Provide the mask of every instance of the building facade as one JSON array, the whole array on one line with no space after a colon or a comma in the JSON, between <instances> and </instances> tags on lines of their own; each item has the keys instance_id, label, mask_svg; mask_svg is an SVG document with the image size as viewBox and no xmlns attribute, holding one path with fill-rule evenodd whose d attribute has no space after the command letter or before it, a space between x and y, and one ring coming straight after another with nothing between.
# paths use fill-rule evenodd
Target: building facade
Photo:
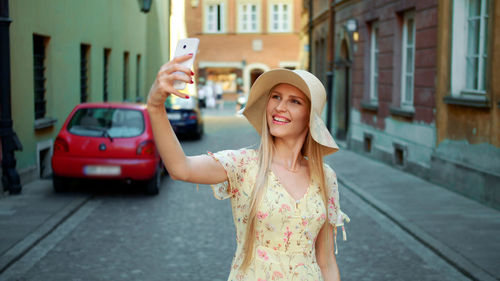
<instances>
[{"instance_id":1,"label":"building facade","mask_svg":"<svg viewBox=\"0 0 500 281\"><path fill-rule=\"evenodd\" d=\"M141 1L131 0L111 0L67 1L63 0L43 1L16 0L10 2L10 17L12 21L10 29L11 95L12 118L15 130L23 146L23 151L16 152L17 168L23 182L51 175L50 161L54 139L66 118L76 104L83 102L120 101L144 101L157 72L162 64L168 60L169 52L168 22L169 16L169 1L154 1L149 13L141 13Z\"/></svg>"},{"instance_id":2,"label":"building facade","mask_svg":"<svg viewBox=\"0 0 500 281\"><path fill-rule=\"evenodd\" d=\"M285 68L294 69L299 67L299 52L300 44L299 33L302 26L301 21L302 0L185 0L186 27L188 37L195 37L200 39L199 51L196 61L197 82L205 83L209 80L216 82L221 82L224 86L224 93L234 93L240 89L247 93L250 87L258 76L265 71L275 68Z\"/></svg>"},{"instance_id":3,"label":"building facade","mask_svg":"<svg viewBox=\"0 0 500 281\"><path fill-rule=\"evenodd\" d=\"M500 84L494 78L500 68L500 25L499 21L500 5L492 0L424 0L393 0L379 1L357 0L311 0L303 5L313 11L306 27L311 35L311 70L320 77L328 77L333 71L333 80L326 118L331 120L329 127L336 138L355 151L421 177L493 207L500 208Z\"/></svg>"},{"instance_id":4,"label":"building facade","mask_svg":"<svg viewBox=\"0 0 500 281\"><path fill-rule=\"evenodd\" d=\"M435 98L437 39L437 22L438 1L395 1L336 1L335 6L335 95L335 107L333 119L336 131L347 138L350 146L353 150L370 156L406 171L425 177L429 176L431 157L436 141Z\"/></svg>"},{"instance_id":5,"label":"building facade","mask_svg":"<svg viewBox=\"0 0 500 281\"><path fill-rule=\"evenodd\" d=\"M432 156L431 167L431 180L441 185L491 206L500 209L500 80L495 78L500 76L500 2L489 0L444 0L440 2L438 15L439 25L438 37L437 78L436 96L437 122L436 146Z\"/></svg>"}]
</instances>

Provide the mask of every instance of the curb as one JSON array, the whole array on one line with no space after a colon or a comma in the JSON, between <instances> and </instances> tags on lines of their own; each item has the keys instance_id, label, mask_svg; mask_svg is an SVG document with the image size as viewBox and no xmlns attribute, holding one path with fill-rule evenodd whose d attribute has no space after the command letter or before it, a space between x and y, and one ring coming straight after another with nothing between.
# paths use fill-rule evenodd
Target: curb
<instances>
[{"instance_id":1,"label":"curb","mask_svg":"<svg viewBox=\"0 0 500 281\"><path fill-rule=\"evenodd\" d=\"M401 229L409 234L460 272L472 280L491 281L499 280L464 257L453 249L443 243L430 235L421 228L400 215L385 204L363 190L354 183L344 178L341 174L337 172L339 182L340 182L357 196L364 201L376 209L389 219L399 226Z\"/></svg>"},{"instance_id":2,"label":"curb","mask_svg":"<svg viewBox=\"0 0 500 281\"><path fill-rule=\"evenodd\" d=\"M60 225L75 213L79 209L89 201L93 196L87 196L89 197L79 198L72 201L61 210L44 222L34 231L13 246L0 257L0 274L1 274L30 251L30 250L51 233Z\"/></svg>"}]
</instances>

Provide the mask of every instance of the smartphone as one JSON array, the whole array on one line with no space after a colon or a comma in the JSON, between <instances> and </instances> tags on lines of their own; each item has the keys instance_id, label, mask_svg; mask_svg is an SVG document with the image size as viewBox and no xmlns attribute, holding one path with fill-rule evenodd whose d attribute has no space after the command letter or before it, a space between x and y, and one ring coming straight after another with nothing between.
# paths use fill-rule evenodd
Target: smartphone
<instances>
[{"instance_id":1,"label":"smartphone","mask_svg":"<svg viewBox=\"0 0 500 281\"><path fill-rule=\"evenodd\" d=\"M191 69L193 65L198 48L199 43L199 39L197 38L185 38L187 39L182 39L178 41L174 55L174 57L177 57L192 53L193 55L190 59L185 61L180 64ZM178 90L182 90L186 88L186 83L183 81L174 81L174 88ZM184 73L182 72L177 72L180 73Z\"/></svg>"}]
</instances>

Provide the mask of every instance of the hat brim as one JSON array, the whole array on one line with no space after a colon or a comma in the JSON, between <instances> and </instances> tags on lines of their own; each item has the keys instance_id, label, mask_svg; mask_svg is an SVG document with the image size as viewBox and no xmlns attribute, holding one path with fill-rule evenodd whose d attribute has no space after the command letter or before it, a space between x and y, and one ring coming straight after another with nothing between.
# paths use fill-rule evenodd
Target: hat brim
<instances>
[{"instance_id":1,"label":"hat brim","mask_svg":"<svg viewBox=\"0 0 500 281\"><path fill-rule=\"evenodd\" d=\"M308 72L298 70L294 71L286 69L275 69L266 72L258 77L251 88L247 104L243 110L243 114L260 135L261 134L263 121L268 100L268 96L272 88L279 84L289 84L299 89L308 97L311 102L309 125L310 132L313 139L322 146L322 154L323 156L337 152L339 148L328 130L320 116L322 108L314 108L317 103L314 103L311 93L313 89L318 91L318 82L322 91L321 95L325 96L324 88L320 81L313 75ZM315 83L316 87L311 86Z\"/></svg>"}]
</instances>

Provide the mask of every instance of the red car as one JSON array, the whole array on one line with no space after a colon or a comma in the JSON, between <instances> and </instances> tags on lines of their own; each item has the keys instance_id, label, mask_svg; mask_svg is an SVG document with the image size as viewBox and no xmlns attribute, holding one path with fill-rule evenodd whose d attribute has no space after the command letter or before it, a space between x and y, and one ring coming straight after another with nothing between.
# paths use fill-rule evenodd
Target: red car
<instances>
[{"instance_id":1,"label":"red car","mask_svg":"<svg viewBox=\"0 0 500 281\"><path fill-rule=\"evenodd\" d=\"M90 179L109 179L131 181L144 181L146 193L154 195L158 194L161 178L162 164L154 142L149 116L144 105L128 103L83 103L75 107L68 117L61 129L55 141L52 159L53 181L53 186L56 192L61 192L67 190L69 179L85 178Z\"/></svg>"}]
</instances>

